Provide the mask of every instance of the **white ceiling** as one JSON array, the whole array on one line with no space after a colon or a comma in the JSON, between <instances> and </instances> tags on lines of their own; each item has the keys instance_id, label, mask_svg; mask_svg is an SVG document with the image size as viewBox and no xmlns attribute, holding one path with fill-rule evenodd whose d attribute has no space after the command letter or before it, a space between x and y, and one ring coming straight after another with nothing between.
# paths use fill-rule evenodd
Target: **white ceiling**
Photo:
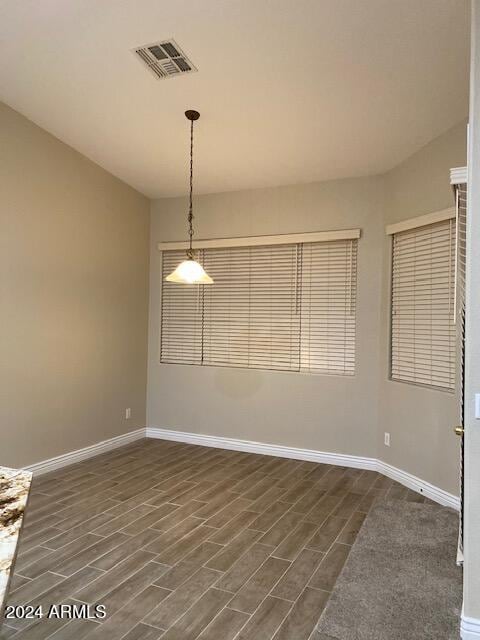
<instances>
[{"instance_id":1,"label":"white ceiling","mask_svg":"<svg viewBox=\"0 0 480 640\"><path fill-rule=\"evenodd\" d=\"M188 124L182 112L188 108L198 109L202 115L196 130L196 192L215 192L380 173L386 171L468 115L468 0L0 0L0 99L149 197L178 195L187 191ZM173 37L200 71L164 80L156 80L130 52L133 47Z\"/></svg>"}]
</instances>

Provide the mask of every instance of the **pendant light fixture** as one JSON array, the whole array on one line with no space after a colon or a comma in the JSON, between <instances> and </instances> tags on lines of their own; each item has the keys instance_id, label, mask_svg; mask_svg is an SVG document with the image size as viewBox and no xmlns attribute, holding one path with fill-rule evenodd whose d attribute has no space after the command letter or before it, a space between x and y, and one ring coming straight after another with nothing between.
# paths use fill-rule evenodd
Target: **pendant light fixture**
<instances>
[{"instance_id":1,"label":"pendant light fixture","mask_svg":"<svg viewBox=\"0 0 480 640\"><path fill-rule=\"evenodd\" d=\"M200 113L194 110L186 110L185 115L190 122L190 184L188 221L189 237L189 247L186 253L187 259L182 261L172 273L166 277L166 281L181 284L212 284L213 280L205 271L200 263L195 260L195 255L192 247L194 230L193 229L193 132L194 122L200 118Z\"/></svg>"}]
</instances>

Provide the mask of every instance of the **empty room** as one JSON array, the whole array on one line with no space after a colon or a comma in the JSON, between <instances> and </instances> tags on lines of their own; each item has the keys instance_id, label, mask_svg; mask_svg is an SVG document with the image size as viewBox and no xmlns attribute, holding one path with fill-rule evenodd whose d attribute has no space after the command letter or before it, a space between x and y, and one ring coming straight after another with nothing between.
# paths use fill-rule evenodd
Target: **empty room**
<instances>
[{"instance_id":1,"label":"empty room","mask_svg":"<svg viewBox=\"0 0 480 640\"><path fill-rule=\"evenodd\" d=\"M480 0L42 0L0 1L0 639L11 640L480 640L480 37Z\"/></svg>"}]
</instances>

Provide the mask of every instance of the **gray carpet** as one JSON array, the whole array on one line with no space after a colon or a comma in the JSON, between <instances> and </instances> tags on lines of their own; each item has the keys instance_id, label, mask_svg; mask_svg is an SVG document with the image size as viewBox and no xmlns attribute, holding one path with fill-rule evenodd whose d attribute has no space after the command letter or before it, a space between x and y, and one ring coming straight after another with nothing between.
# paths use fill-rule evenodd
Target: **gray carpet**
<instances>
[{"instance_id":1,"label":"gray carpet","mask_svg":"<svg viewBox=\"0 0 480 640\"><path fill-rule=\"evenodd\" d=\"M459 619L462 602L462 569L455 565L458 530L458 514L448 508L398 501L378 502L365 521L339 578L312 640L451 640L459 638Z\"/></svg>"}]
</instances>

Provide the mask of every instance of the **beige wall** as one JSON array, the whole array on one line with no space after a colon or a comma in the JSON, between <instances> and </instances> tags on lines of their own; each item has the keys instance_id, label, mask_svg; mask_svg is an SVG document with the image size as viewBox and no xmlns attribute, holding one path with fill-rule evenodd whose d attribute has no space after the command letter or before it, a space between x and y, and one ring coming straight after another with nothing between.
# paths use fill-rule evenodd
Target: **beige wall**
<instances>
[{"instance_id":1,"label":"beige wall","mask_svg":"<svg viewBox=\"0 0 480 640\"><path fill-rule=\"evenodd\" d=\"M352 377L310 375L282 372L158 364L158 354L160 286L160 255L156 248L157 241L185 239L186 199L180 198L159 200L153 203L151 225L151 273L148 425L158 427L365 456L371 456L375 446L377 417L376 393L378 388L379 356L380 277L383 199L382 181L377 178L364 178L289 187L200 196L196 200L196 229L198 237L225 237L325 230L356 227L362 227L362 237L359 242L357 331L358 335L356 376Z\"/></svg>"},{"instance_id":2,"label":"beige wall","mask_svg":"<svg viewBox=\"0 0 480 640\"><path fill-rule=\"evenodd\" d=\"M145 424L146 348L148 285L148 228L149 206L147 199L4 105L0 105L0 464L16 467L33 463L121 434ZM132 418L127 422L124 417L126 407L132 407Z\"/></svg>"},{"instance_id":3,"label":"beige wall","mask_svg":"<svg viewBox=\"0 0 480 640\"><path fill-rule=\"evenodd\" d=\"M480 203L480 14L480 7L478 2L472 2L472 45L470 99L470 114L467 215L467 306L466 329L466 373L465 408L465 553L464 576L464 616L477 619L476 632L480 623L480 421L475 418L475 394L480 393Z\"/></svg>"},{"instance_id":4,"label":"beige wall","mask_svg":"<svg viewBox=\"0 0 480 640\"><path fill-rule=\"evenodd\" d=\"M459 474L459 439L453 434L453 427L458 423L458 395L388 380L389 358L390 282L391 238L383 237L383 274L381 340L382 348L379 399L378 455L383 460L458 496ZM384 215L384 225L453 206L455 202L449 176L450 168L466 165L466 121L454 127L416 153L385 176L386 205ZM390 432L391 447L384 446L384 432Z\"/></svg>"},{"instance_id":5,"label":"beige wall","mask_svg":"<svg viewBox=\"0 0 480 640\"><path fill-rule=\"evenodd\" d=\"M450 183L450 168L458 166L466 166L467 120L464 120L428 144L385 175L387 196L387 206L385 216L387 223L395 222L415 216L443 209L454 205L453 192Z\"/></svg>"},{"instance_id":6,"label":"beige wall","mask_svg":"<svg viewBox=\"0 0 480 640\"><path fill-rule=\"evenodd\" d=\"M357 338L357 370L354 378L207 367L160 365L158 359L160 304L160 258L156 242L185 239L186 200L181 198L156 200L152 203L151 232L150 342L147 423L151 426L371 457L378 457L454 494L458 494L458 443L450 429L456 421L456 398L450 394L388 381L388 321L389 244L384 232L385 223L452 206L453 198L449 180L449 168L465 165L465 123L460 123L385 176L196 197L197 237L222 237L269 234L362 227L362 237L359 242ZM383 446L384 431L391 432L391 448Z\"/></svg>"}]
</instances>

